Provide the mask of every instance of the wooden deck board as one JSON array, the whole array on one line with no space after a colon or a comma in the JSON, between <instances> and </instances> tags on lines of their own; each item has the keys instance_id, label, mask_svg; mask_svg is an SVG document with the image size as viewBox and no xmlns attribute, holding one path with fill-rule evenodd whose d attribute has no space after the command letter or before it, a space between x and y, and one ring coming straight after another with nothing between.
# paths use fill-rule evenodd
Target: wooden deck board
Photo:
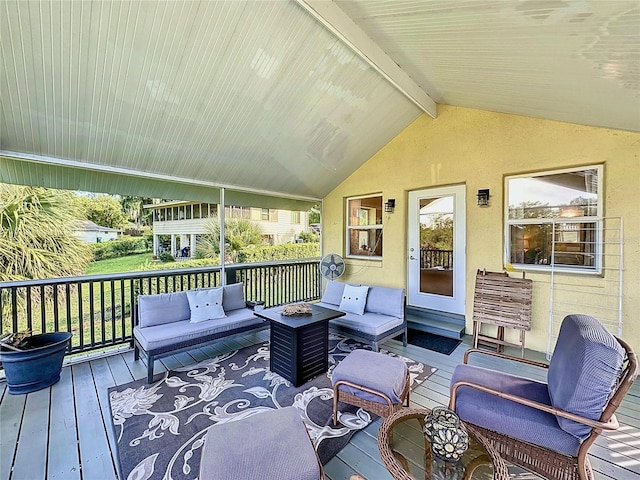
<instances>
[{"instance_id":1,"label":"wooden deck board","mask_svg":"<svg viewBox=\"0 0 640 480\"><path fill-rule=\"evenodd\" d=\"M146 365L141 361L134 361L132 350L115 355L64 367L61 381L53 387L27 395L9 395L4 382L0 383L0 480L30 480L46 473L51 479L80 480L116 478L116 464L113 454L113 434L109 428L107 388L146 377ZM619 479L640 480L640 386L637 381L617 412L622 425L619 430L601 435L590 451L590 458L598 480ZM412 392L411 405L418 408L431 408L448 403L449 382L455 366L462 362L463 356L471 341L466 336L464 342L449 356L410 345L403 347L401 342L392 340L381 347L394 353L414 359L437 368L435 373ZM391 478L382 464L377 449L377 432L381 423L379 419L361 431L356 433L349 444L324 466L328 480L344 480L356 472L371 480ZM254 344L268 341L268 330L230 338L155 362L154 373L164 373L169 368L178 368ZM471 363L541 380L547 378L544 369L501 362L487 356L472 356ZM544 354L527 351L527 359L544 360ZM47 454L34 460L33 448L38 446ZM525 472L518 475L518 479L534 479L538 477ZM415 432L408 431L406 440L415 442Z\"/></svg>"},{"instance_id":2,"label":"wooden deck board","mask_svg":"<svg viewBox=\"0 0 640 480\"><path fill-rule=\"evenodd\" d=\"M71 369L66 367L62 372L60 381L51 388L51 406L49 432L48 464L47 469L49 480L80 480L80 460L78 450L78 439L77 435L75 409L71 408L63 414L59 411L66 406L74 405L74 396Z\"/></svg>"},{"instance_id":3,"label":"wooden deck board","mask_svg":"<svg viewBox=\"0 0 640 480\"><path fill-rule=\"evenodd\" d=\"M33 479L46 478L46 455L36 454L34 452L47 452L47 443L49 420L50 389L44 389L27 395L25 407L25 412L33 413L33 415L25 415L23 419L15 457L15 463L11 478L24 479Z\"/></svg>"},{"instance_id":4,"label":"wooden deck board","mask_svg":"<svg viewBox=\"0 0 640 480\"><path fill-rule=\"evenodd\" d=\"M75 365L72 368L75 393L74 397L77 417L77 425L80 444L81 471L83 479L100 479L108 480L117 478L108 438L96 389L95 382L89 362ZM28 417L30 412L26 412L25 417Z\"/></svg>"},{"instance_id":5,"label":"wooden deck board","mask_svg":"<svg viewBox=\"0 0 640 480\"><path fill-rule=\"evenodd\" d=\"M20 430L24 415L24 409L26 401L26 395L10 395L7 388L3 389L2 400L0 403L0 480L9 480L14 462L14 456L18 442Z\"/></svg>"}]
</instances>

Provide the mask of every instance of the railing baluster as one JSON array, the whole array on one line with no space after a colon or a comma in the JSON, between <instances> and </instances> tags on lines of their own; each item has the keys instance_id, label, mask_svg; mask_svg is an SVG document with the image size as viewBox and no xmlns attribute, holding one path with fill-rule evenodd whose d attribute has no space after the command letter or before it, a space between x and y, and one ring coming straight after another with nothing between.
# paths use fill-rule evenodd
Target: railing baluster
<instances>
[{"instance_id":1,"label":"railing baluster","mask_svg":"<svg viewBox=\"0 0 640 480\"><path fill-rule=\"evenodd\" d=\"M41 319L41 333L46 333L47 331L46 305L46 296L45 285L40 285L40 297Z\"/></svg>"},{"instance_id":2,"label":"railing baluster","mask_svg":"<svg viewBox=\"0 0 640 480\"><path fill-rule=\"evenodd\" d=\"M58 291L59 285L54 285L53 288L53 304L54 326L54 331L59 331L59 307L58 303L59 299Z\"/></svg>"},{"instance_id":3,"label":"railing baluster","mask_svg":"<svg viewBox=\"0 0 640 480\"><path fill-rule=\"evenodd\" d=\"M26 314L27 316L26 321L27 319L27 330L32 330L33 326L32 317L32 287L26 287L26 294L27 310Z\"/></svg>"},{"instance_id":4,"label":"railing baluster","mask_svg":"<svg viewBox=\"0 0 640 480\"><path fill-rule=\"evenodd\" d=\"M95 308L93 304L94 297L93 286L93 282L89 282L89 327L91 330L89 333L89 341L92 346L96 344L96 332L95 334L96 327L94 319L95 312ZM100 310L102 312L104 312L104 305L101 305Z\"/></svg>"},{"instance_id":5,"label":"railing baluster","mask_svg":"<svg viewBox=\"0 0 640 480\"><path fill-rule=\"evenodd\" d=\"M71 309L71 284L67 283L66 285L65 283L65 297L67 324L67 330L68 332L72 332Z\"/></svg>"},{"instance_id":6,"label":"railing baluster","mask_svg":"<svg viewBox=\"0 0 640 480\"><path fill-rule=\"evenodd\" d=\"M12 316L11 314L12 322L13 332L18 332L18 308L17 295L18 287L12 287L11 292Z\"/></svg>"},{"instance_id":7,"label":"railing baluster","mask_svg":"<svg viewBox=\"0 0 640 480\"><path fill-rule=\"evenodd\" d=\"M80 350L84 350L84 327L83 308L82 285L82 283L78 283L77 289L78 297L78 326L79 348Z\"/></svg>"},{"instance_id":8,"label":"railing baluster","mask_svg":"<svg viewBox=\"0 0 640 480\"><path fill-rule=\"evenodd\" d=\"M126 299L125 290L125 283L124 279L120 279L120 293L121 315L121 334L117 338L124 341L126 336L126 312L125 297Z\"/></svg>"},{"instance_id":9,"label":"railing baluster","mask_svg":"<svg viewBox=\"0 0 640 480\"><path fill-rule=\"evenodd\" d=\"M111 338L111 343L115 343L116 335L116 314L115 291L115 285L113 280L110 281L111 291L111 329L112 333Z\"/></svg>"}]
</instances>

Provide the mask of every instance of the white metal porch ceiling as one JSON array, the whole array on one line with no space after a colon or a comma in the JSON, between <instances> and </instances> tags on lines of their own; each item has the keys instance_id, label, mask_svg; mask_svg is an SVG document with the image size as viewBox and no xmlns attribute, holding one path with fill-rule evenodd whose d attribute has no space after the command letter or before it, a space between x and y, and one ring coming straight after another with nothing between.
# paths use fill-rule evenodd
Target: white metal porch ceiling
<instances>
[{"instance_id":1,"label":"white metal porch ceiling","mask_svg":"<svg viewBox=\"0 0 640 480\"><path fill-rule=\"evenodd\" d=\"M39 1L1 0L0 5L1 68L0 73L0 181L4 182L192 200L197 196L212 202L219 186L301 200L321 199L422 113L397 87L398 81L383 74L399 65L410 82L437 102L640 132L640 0L480 0L451 2L446 0L286 1ZM354 39L364 56L379 67L373 68L342 41ZM315 8L325 20L325 26L310 14Z\"/></svg>"},{"instance_id":2,"label":"white metal porch ceiling","mask_svg":"<svg viewBox=\"0 0 640 480\"><path fill-rule=\"evenodd\" d=\"M581 124L636 131L640 131L640 1L636 0L443 0L404 1L372 0L362 1L334 0L340 8L438 103L509 113Z\"/></svg>"}]
</instances>

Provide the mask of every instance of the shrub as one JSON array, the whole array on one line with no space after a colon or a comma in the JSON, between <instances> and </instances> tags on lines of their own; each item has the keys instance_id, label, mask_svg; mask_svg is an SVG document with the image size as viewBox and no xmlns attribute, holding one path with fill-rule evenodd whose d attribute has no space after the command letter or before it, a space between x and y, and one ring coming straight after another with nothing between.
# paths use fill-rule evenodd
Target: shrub
<instances>
[{"instance_id":1,"label":"shrub","mask_svg":"<svg viewBox=\"0 0 640 480\"><path fill-rule=\"evenodd\" d=\"M171 253L167 251L164 251L160 253L158 257L160 261L165 263L168 262L173 262L176 260L175 259Z\"/></svg>"},{"instance_id":2,"label":"shrub","mask_svg":"<svg viewBox=\"0 0 640 480\"><path fill-rule=\"evenodd\" d=\"M137 271L147 271L172 269L192 268L214 266L219 265L219 260L208 258L206 259L193 259L177 262L169 266L161 262L154 262L148 261L137 269Z\"/></svg>"},{"instance_id":3,"label":"shrub","mask_svg":"<svg viewBox=\"0 0 640 480\"><path fill-rule=\"evenodd\" d=\"M320 238L319 235L313 232L303 231L298 236L304 243L308 243L319 242Z\"/></svg>"},{"instance_id":4,"label":"shrub","mask_svg":"<svg viewBox=\"0 0 640 480\"><path fill-rule=\"evenodd\" d=\"M239 252L238 258L238 262L243 263L247 263L304 258L312 258L320 256L320 247L319 243L303 243L299 244L287 244L272 246L257 247L248 249L244 249Z\"/></svg>"},{"instance_id":5,"label":"shrub","mask_svg":"<svg viewBox=\"0 0 640 480\"><path fill-rule=\"evenodd\" d=\"M130 255L134 253L142 253L150 251L148 244L144 237L133 237L123 236L118 239L105 242L97 243L91 245L94 261L102 260Z\"/></svg>"}]
</instances>

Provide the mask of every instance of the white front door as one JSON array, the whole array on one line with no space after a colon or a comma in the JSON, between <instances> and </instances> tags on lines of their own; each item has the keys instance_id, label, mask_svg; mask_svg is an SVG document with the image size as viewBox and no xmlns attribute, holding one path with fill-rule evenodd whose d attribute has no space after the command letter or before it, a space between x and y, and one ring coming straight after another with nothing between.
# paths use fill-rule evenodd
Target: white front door
<instances>
[{"instance_id":1,"label":"white front door","mask_svg":"<svg viewBox=\"0 0 640 480\"><path fill-rule=\"evenodd\" d=\"M465 270L466 266L465 205L465 185L432 188L409 193L408 246L408 305L459 314L465 314Z\"/></svg>"}]
</instances>

